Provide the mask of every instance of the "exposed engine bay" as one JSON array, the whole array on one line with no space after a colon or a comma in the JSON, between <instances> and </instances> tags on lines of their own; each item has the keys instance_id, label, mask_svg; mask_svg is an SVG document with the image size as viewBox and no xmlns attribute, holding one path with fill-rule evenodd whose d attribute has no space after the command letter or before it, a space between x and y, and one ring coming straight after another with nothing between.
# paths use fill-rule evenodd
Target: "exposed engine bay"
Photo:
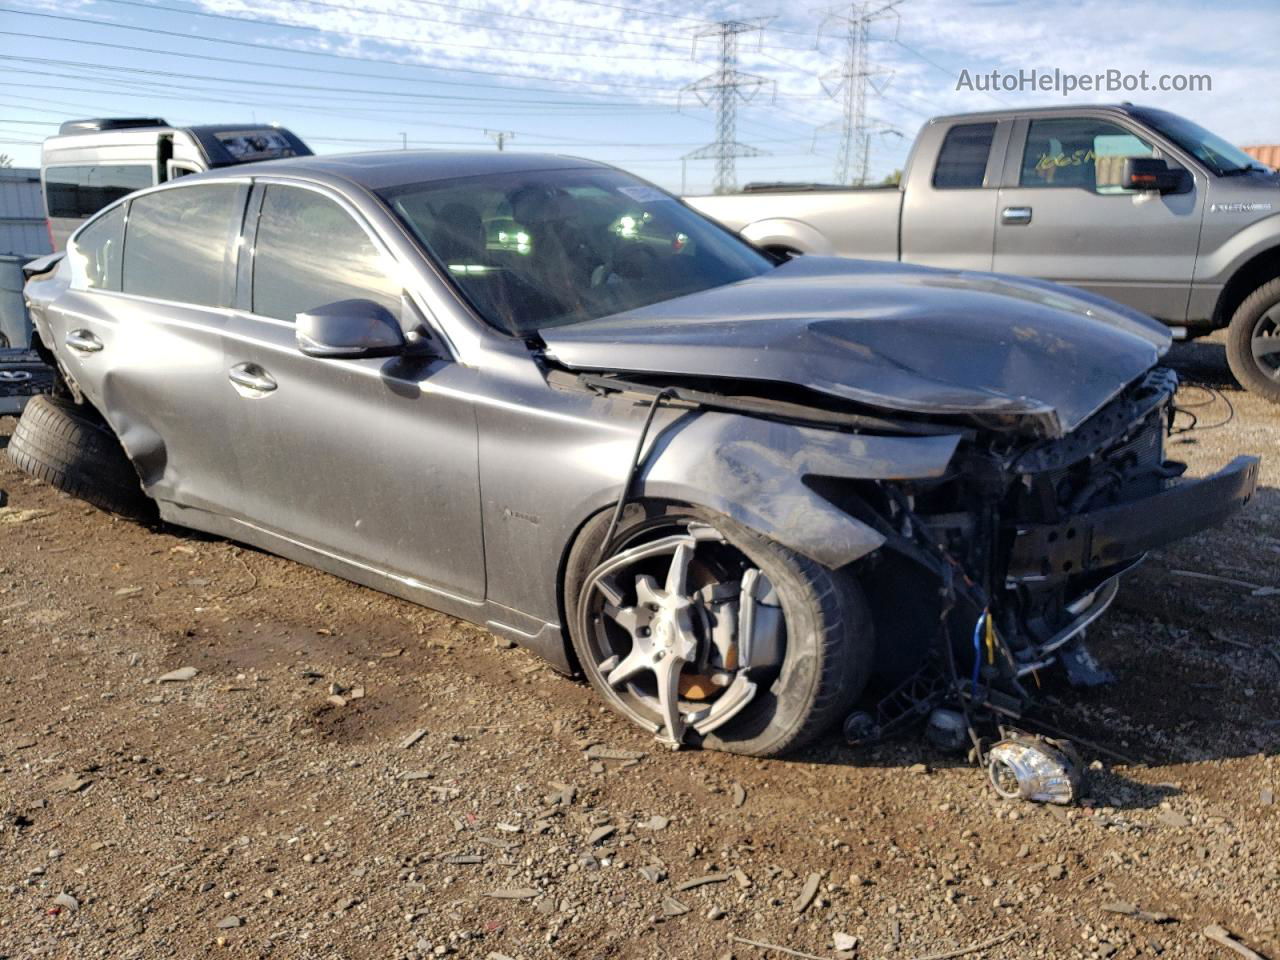
<instances>
[{"instance_id":1,"label":"exposed engine bay","mask_svg":"<svg viewBox=\"0 0 1280 960\"><path fill-rule=\"evenodd\" d=\"M884 537L883 548L852 563L850 572L867 585L880 628L875 692L846 721L845 733L852 742L870 742L925 720L939 706L962 712L969 737L978 744L978 731L1018 719L1035 706L1041 671L1062 663L1072 682L1088 685L1106 681L1083 647L1084 632L1115 600L1121 575L1155 547L1220 520L1248 501L1256 483L1257 459L1240 457L1216 476L1184 482L1185 464L1165 459L1165 441L1173 426L1177 375L1156 366L1069 434L1054 439L1030 435L1016 418L910 418L827 403L812 408L803 398L720 393L704 383L680 386L585 374L577 379L592 390L638 392L657 404L732 410L863 433L961 434L962 438L945 476L893 481L806 476L805 484ZM679 744L687 716L673 706L679 698L711 701L692 721L706 730L731 718L753 693L731 668L777 650L782 641L768 627L768 584L758 582L754 579L705 586L689 614L707 624L705 631L688 627L684 658L698 680L672 675L668 697L656 690L653 705L665 723L651 725L670 742ZM657 580L648 579L641 602L614 615L631 636L630 656L605 663L618 680L638 669L638 657L658 663L640 631L648 629L647 609L659 610L666 600ZM666 555L692 549L698 533L691 542L651 544L643 550ZM628 564L619 553L591 584Z\"/></svg>"}]
</instances>

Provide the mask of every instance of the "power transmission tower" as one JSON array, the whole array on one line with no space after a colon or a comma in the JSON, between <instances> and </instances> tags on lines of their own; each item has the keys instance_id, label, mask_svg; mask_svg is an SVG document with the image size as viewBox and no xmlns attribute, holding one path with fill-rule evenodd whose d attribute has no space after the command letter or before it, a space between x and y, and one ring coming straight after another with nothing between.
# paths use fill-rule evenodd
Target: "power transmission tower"
<instances>
[{"instance_id":1,"label":"power transmission tower","mask_svg":"<svg viewBox=\"0 0 1280 960\"><path fill-rule=\"evenodd\" d=\"M515 137L515 133L504 131L493 131L485 129L484 135L495 141L498 151L503 151L507 141Z\"/></svg>"},{"instance_id":2,"label":"power transmission tower","mask_svg":"<svg viewBox=\"0 0 1280 960\"><path fill-rule=\"evenodd\" d=\"M698 39L705 37L719 37L719 67L712 73L686 86L680 93L692 93L704 105L714 104L716 111L716 141L686 155L683 159L715 159L713 187L716 194L736 191L736 158L762 156L766 153L736 140L736 109L739 101L748 102L772 82L762 77L737 70L739 37L745 33L760 31L769 18L761 18L750 21L722 21L697 31L694 36L694 53L696 57Z\"/></svg>"},{"instance_id":3,"label":"power transmission tower","mask_svg":"<svg viewBox=\"0 0 1280 960\"><path fill-rule=\"evenodd\" d=\"M867 114L867 90L875 74L880 73L872 64L869 46L871 25L878 21L898 17L895 9L902 0L853 0L848 6L831 10L819 28L819 39L828 25L839 24L844 26L845 58L841 68L821 78L828 96L841 100L842 108L841 132L834 174L837 183L865 183L868 175L871 136L873 132Z\"/></svg>"}]
</instances>

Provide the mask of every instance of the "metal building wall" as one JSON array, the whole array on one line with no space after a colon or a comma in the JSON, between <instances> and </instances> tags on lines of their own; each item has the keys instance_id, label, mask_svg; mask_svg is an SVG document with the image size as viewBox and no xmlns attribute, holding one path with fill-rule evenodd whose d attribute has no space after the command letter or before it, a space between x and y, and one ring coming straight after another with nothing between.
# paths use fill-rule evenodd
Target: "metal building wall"
<instances>
[{"instance_id":1,"label":"metal building wall","mask_svg":"<svg viewBox=\"0 0 1280 960\"><path fill-rule=\"evenodd\" d=\"M0 169L0 255L9 254L32 257L52 252L46 223L38 169L30 168Z\"/></svg>"}]
</instances>

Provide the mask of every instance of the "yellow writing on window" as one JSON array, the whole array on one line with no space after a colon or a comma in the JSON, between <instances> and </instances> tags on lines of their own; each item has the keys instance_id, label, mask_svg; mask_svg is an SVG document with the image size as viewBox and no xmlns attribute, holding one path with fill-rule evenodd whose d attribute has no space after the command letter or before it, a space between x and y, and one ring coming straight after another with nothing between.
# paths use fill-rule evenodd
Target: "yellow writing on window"
<instances>
[{"instance_id":1,"label":"yellow writing on window","mask_svg":"<svg viewBox=\"0 0 1280 960\"><path fill-rule=\"evenodd\" d=\"M1069 153L1063 152L1055 153L1042 153L1038 158L1035 169L1040 172L1058 168L1096 163L1097 155L1093 149L1080 149Z\"/></svg>"}]
</instances>

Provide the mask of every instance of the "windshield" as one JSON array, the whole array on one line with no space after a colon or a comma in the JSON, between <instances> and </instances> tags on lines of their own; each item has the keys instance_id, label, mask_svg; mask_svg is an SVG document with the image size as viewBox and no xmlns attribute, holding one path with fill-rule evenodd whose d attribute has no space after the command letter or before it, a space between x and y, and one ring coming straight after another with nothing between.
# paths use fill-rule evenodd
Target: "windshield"
<instances>
[{"instance_id":1,"label":"windshield","mask_svg":"<svg viewBox=\"0 0 1280 960\"><path fill-rule=\"evenodd\" d=\"M586 321L754 277L771 270L773 262L745 242L701 217L662 191L616 170L588 168L478 176L394 187L379 193L476 309L491 325L518 336L529 335L541 328Z\"/></svg>"},{"instance_id":2,"label":"windshield","mask_svg":"<svg viewBox=\"0 0 1280 960\"><path fill-rule=\"evenodd\" d=\"M1160 110L1141 108L1130 111L1136 118L1146 123L1185 150L1192 154L1219 176L1251 169L1266 171L1267 167L1240 149L1195 123L1175 114Z\"/></svg>"}]
</instances>

